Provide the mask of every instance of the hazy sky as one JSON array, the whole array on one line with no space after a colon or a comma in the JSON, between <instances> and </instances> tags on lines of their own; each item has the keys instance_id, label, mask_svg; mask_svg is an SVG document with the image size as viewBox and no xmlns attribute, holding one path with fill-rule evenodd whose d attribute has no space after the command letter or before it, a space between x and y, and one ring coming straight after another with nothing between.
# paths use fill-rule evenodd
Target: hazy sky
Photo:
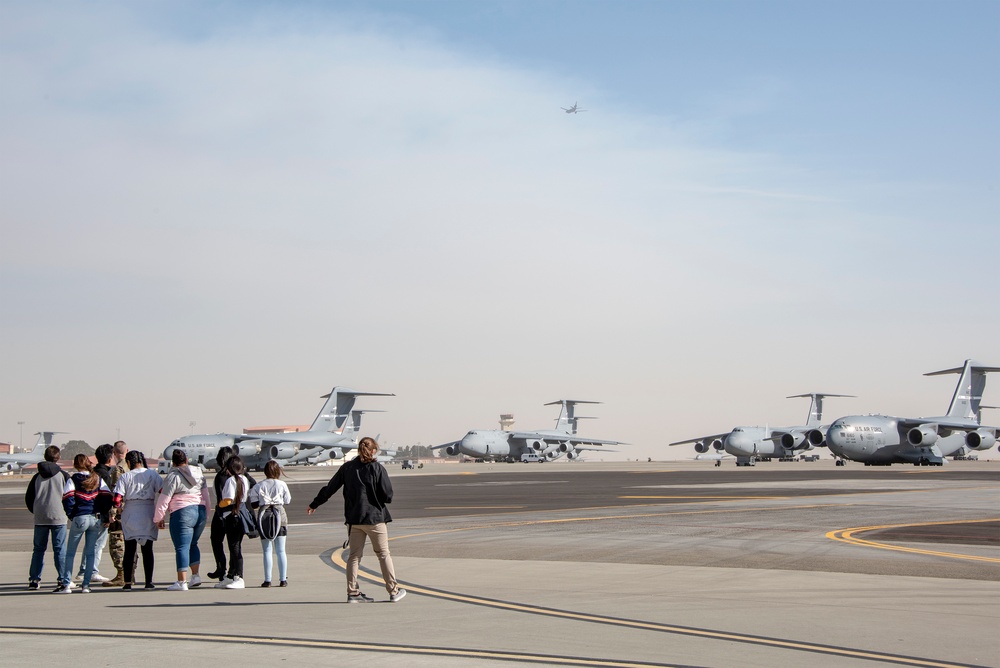
<instances>
[{"instance_id":1,"label":"hazy sky","mask_svg":"<svg viewBox=\"0 0 1000 668\"><path fill-rule=\"evenodd\" d=\"M691 447L668 449L665 443L746 424L801 424L808 402L785 396L818 390L859 396L828 402L830 413L940 414L951 397L955 377L920 377L971 358L1000 365L997 252L1000 247L1000 3L992 1L436 2L0 3L0 323L0 441L51 428L95 444L121 437L150 452L189 432L239 431L246 426L310 423L334 384L398 395L358 404L390 411L366 417L367 430L396 445L446 443L513 411L520 429L551 427L557 413L543 403L563 398L600 400L584 433L631 442L617 457L693 457ZM986 402L1000 406L1000 378L992 379ZM577 101L586 113L564 114Z\"/></svg>"}]
</instances>

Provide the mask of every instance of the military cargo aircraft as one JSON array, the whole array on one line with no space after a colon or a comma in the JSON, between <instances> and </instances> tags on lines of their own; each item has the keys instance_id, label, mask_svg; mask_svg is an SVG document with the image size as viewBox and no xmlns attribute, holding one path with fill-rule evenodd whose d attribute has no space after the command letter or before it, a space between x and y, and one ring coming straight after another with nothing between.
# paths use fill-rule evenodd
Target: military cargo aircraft
<instances>
[{"instance_id":1,"label":"military cargo aircraft","mask_svg":"<svg viewBox=\"0 0 1000 668\"><path fill-rule=\"evenodd\" d=\"M908 418L880 415L850 416L837 419L829 427L826 440L832 452L843 459L862 462L868 465L890 465L894 463L911 463L915 465L943 465L948 457L970 451L986 451L996 443L1000 427L983 426L980 421L982 397L985 389L987 373L1000 371L1000 367L988 367L968 358L961 367L924 374L930 376L958 373L960 377L946 415L926 418Z\"/></svg>"},{"instance_id":2,"label":"military cargo aircraft","mask_svg":"<svg viewBox=\"0 0 1000 668\"><path fill-rule=\"evenodd\" d=\"M18 453L0 455L0 471L16 471L21 472L23 468L30 466L36 465L44 460L44 452L52 443L52 439L53 435L65 432L44 431L34 434L40 437L31 451Z\"/></svg>"},{"instance_id":3,"label":"military cargo aircraft","mask_svg":"<svg viewBox=\"0 0 1000 668\"><path fill-rule=\"evenodd\" d=\"M699 437L671 443L670 446L694 443L696 452L700 454L723 451L736 457L736 466L753 466L760 458L765 460L775 457L787 459L794 457L796 451L813 449L824 445L826 437L825 427L822 423L823 401L824 397L848 397L853 396L825 393L798 394L786 398L812 398L806 425L787 427L736 426L729 432Z\"/></svg>"},{"instance_id":4,"label":"military cargo aircraft","mask_svg":"<svg viewBox=\"0 0 1000 668\"><path fill-rule=\"evenodd\" d=\"M578 103L575 102L573 106L569 108L561 108L565 113L570 114L574 114L589 111L587 110L578 108Z\"/></svg>"},{"instance_id":5,"label":"military cargo aircraft","mask_svg":"<svg viewBox=\"0 0 1000 668\"><path fill-rule=\"evenodd\" d=\"M577 435L578 420L589 418L575 415L575 406L579 404L596 404L601 402L562 399L544 405L562 405L554 430L527 431L471 430L460 440L437 446L431 449L445 448L447 453L452 456L461 454L478 459L513 462L522 462L522 455L536 455L544 461L553 461L565 455L569 460L578 459L583 450L604 450L603 445L622 445L619 441L584 438Z\"/></svg>"},{"instance_id":6,"label":"military cargo aircraft","mask_svg":"<svg viewBox=\"0 0 1000 668\"><path fill-rule=\"evenodd\" d=\"M246 466L260 470L269 460L275 460L282 466L319 463L342 458L355 447L363 413L374 411L352 410L358 396L394 396L393 394L362 392L342 387L334 387L330 393L320 397L327 400L308 431L251 435L241 434L190 435L175 440L164 450L163 457L169 461L175 449L182 449L187 455L189 462L209 468L216 468L216 455L223 446L236 447Z\"/></svg>"}]
</instances>

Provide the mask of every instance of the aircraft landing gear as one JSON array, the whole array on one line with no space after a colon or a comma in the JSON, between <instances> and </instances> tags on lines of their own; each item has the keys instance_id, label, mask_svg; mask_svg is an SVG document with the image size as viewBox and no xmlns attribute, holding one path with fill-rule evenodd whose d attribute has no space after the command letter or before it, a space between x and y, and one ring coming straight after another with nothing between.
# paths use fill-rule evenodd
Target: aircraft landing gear
<instances>
[{"instance_id":1,"label":"aircraft landing gear","mask_svg":"<svg viewBox=\"0 0 1000 668\"><path fill-rule=\"evenodd\" d=\"M838 459L835 465L838 466L844 466L846 465L844 460L842 459Z\"/></svg>"}]
</instances>

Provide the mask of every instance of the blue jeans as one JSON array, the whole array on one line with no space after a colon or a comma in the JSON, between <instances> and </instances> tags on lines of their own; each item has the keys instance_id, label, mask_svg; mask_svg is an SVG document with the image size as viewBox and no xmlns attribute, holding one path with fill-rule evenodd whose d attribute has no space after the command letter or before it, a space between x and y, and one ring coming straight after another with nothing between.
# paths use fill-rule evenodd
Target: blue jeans
<instances>
[{"instance_id":1,"label":"blue jeans","mask_svg":"<svg viewBox=\"0 0 1000 668\"><path fill-rule=\"evenodd\" d=\"M287 579L287 560L285 548L285 544L287 536L277 536L274 540L261 539L261 543L263 555L264 579L267 583L271 581L272 571L272 543L274 546L277 557L279 574L279 578L282 582Z\"/></svg>"},{"instance_id":2,"label":"blue jeans","mask_svg":"<svg viewBox=\"0 0 1000 668\"><path fill-rule=\"evenodd\" d=\"M96 557L96 549L102 534L106 534L106 529L99 515L90 514L74 517L69 522L69 535L64 564L64 573L72 573L77 549L81 538L85 538L83 559L84 566L84 574L82 586L88 588L93 574Z\"/></svg>"},{"instance_id":3,"label":"blue jeans","mask_svg":"<svg viewBox=\"0 0 1000 668\"><path fill-rule=\"evenodd\" d=\"M170 514L169 527L170 535L175 548L176 571L186 570L192 565L200 565L200 553L198 542L206 524L206 511L204 506L199 504L182 508Z\"/></svg>"},{"instance_id":4,"label":"blue jeans","mask_svg":"<svg viewBox=\"0 0 1000 668\"><path fill-rule=\"evenodd\" d=\"M69 571L65 567L67 531L66 525L36 525L34 529L33 550L29 574L29 581L40 581L44 563L44 555L48 545L50 533L52 537L52 545L58 584L63 585L70 583Z\"/></svg>"}]
</instances>

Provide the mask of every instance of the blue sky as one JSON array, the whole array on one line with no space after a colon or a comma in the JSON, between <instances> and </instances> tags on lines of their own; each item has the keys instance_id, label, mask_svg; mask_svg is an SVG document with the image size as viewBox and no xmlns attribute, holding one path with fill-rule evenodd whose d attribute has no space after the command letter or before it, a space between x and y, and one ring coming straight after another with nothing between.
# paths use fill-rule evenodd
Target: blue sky
<instances>
[{"instance_id":1,"label":"blue sky","mask_svg":"<svg viewBox=\"0 0 1000 668\"><path fill-rule=\"evenodd\" d=\"M950 396L951 383L918 376L972 358L998 365L995 251L1000 245L998 87L1000 4L986 2L591 2L103 3L7 3L0 7L0 66L6 89L0 116L2 233L0 299L8 315L0 326L5 384L0 390L0 441L24 429L59 428L91 442L108 441L119 430L137 446L157 451L194 421L206 432L309 421L333 383L400 395L370 426L397 443L449 441L514 411L518 428L546 427L555 416L541 404L562 397L604 400L593 435L635 443L625 457L665 456L663 443L748 423L798 423L807 408L782 397L816 390L860 395L830 410L935 414ZM572 116L559 110L577 101L588 112Z\"/></svg>"}]
</instances>

